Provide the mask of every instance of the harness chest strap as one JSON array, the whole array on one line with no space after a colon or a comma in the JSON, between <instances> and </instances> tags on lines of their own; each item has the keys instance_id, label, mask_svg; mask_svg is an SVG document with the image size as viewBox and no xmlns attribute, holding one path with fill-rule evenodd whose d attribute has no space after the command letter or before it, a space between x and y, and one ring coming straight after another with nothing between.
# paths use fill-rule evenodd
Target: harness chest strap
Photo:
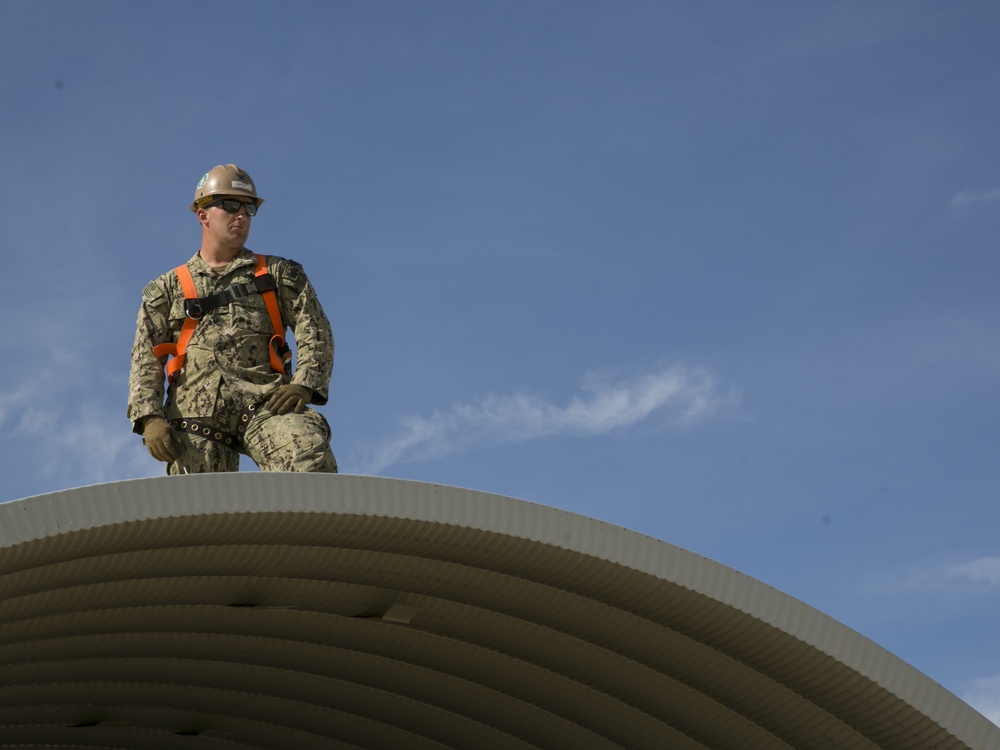
<instances>
[{"instance_id":1,"label":"harness chest strap","mask_svg":"<svg viewBox=\"0 0 1000 750\"><path fill-rule=\"evenodd\" d=\"M269 341L269 359L272 370L285 374L291 359L291 352L283 336L284 328L273 284L268 288L262 289L257 288L265 303L274 332ZM171 356L166 365L166 375L169 383L173 384L183 369L186 357L186 349L200 317L196 318L188 314L184 321L176 343L162 343L151 348L155 357ZM186 263L174 269L181 286L186 301L198 300L197 291L192 277ZM266 256L256 253L255 277L267 276ZM186 311L192 309L186 304Z\"/></svg>"}]
</instances>

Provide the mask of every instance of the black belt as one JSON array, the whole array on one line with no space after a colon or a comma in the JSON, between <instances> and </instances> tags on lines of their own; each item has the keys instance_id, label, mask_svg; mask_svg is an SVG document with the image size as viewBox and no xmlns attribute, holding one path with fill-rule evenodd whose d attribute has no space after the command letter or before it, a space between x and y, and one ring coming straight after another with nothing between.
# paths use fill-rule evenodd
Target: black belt
<instances>
[{"instance_id":1,"label":"black belt","mask_svg":"<svg viewBox=\"0 0 1000 750\"><path fill-rule=\"evenodd\" d=\"M244 434L257 409L257 405L252 405L247 407L241 412L236 435L220 430L208 422L197 418L185 418L172 420L171 425L180 431L211 440L241 453L246 453L243 441Z\"/></svg>"},{"instance_id":2,"label":"black belt","mask_svg":"<svg viewBox=\"0 0 1000 750\"><path fill-rule=\"evenodd\" d=\"M238 451L242 452L242 442L238 437L222 431L209 424L196 419L172 420L174 428L184 432L211 440Z\"/></svg>"}]
</instances>

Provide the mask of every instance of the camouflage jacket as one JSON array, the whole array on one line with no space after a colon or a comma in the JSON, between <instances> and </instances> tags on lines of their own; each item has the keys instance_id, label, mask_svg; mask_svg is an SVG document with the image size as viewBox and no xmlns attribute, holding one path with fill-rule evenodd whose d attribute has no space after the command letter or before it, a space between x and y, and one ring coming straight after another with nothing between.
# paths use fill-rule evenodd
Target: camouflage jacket
<instances>
[{"instance_id":1,"label":"camouflage jacket","mask_svg":"<svg viewBox=\"0 0 1000 750\"><path fill-rule=\"evenodd\" d=\"M155 358L151 347L176 341L185 319L184 296L177 276L173 269L150 282L143 291L132 352L127 415L134 423L146 416L213 418L219 406L219 393L227 393L237 409L262 402L281 384L289 382L306 386L313 391L313 404L326 404L334 354L334 344L330 324L304 271L297 262L269 255L266 267L275 280L276 293L283 322L294 334L297 362L291 378L271 369L268 348L274 330L262 296L254 293L213 310L200 319L188 345L184 369L164 397L164 365L168 357ZM200 298L214 294L234 284L253 280L256 257L244 247L220 275L196 254L187 263Z\"/></svg>"}]
</instances>

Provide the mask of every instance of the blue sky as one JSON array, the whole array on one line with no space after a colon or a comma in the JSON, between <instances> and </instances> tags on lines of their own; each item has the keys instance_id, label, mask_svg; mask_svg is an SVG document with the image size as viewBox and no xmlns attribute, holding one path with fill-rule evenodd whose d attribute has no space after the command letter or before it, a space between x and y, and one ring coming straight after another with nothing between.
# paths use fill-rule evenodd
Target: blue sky
<instances>
[{"instance_id":1,"label":"blue sky","mask_svg":"<svg viewBox=\"0 0 1000 750\"><path fill-rule=\"evenodd\" d=\"M249 247L303 262L333 323L338 352L327 414L341 470L471 487L571 510L649 534L736 568L820 609L886 647L1000 723L1000 464L997 460L1000 354L996 243L1000 215L1000 5L982 2L702 2L587 0L167 3L0 0L0 239L5 267L8 348L0 366L1 500L159 473L124 419L129 356L141 288L197 250L198 226L188 209L198 177L217 163L235 162L250 172L267 202L254 221Z\"/></svg>"}]
</instances>

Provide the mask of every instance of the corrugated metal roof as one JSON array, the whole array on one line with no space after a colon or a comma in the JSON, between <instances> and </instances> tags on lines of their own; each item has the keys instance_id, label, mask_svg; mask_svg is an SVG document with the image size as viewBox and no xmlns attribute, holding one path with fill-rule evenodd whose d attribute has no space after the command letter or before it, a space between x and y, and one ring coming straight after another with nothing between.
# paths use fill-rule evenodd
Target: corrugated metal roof
<instances>
[{"instance_id":1,"label":"corrugated metal roof","mask_svg":"<svg viewBox=\"0 0 1000 750\"><path fill-rule=\"evenodd\" d=\"M1000 730L956 697L880 647L820 612L745 575L663 541L554 508L464 489L389 479L340 475L243 473L145 479L76 489L0 505L0 748L36 746L123 748L618 748L862 750L1000 750Z\"/></svg>"}]
</instances>

